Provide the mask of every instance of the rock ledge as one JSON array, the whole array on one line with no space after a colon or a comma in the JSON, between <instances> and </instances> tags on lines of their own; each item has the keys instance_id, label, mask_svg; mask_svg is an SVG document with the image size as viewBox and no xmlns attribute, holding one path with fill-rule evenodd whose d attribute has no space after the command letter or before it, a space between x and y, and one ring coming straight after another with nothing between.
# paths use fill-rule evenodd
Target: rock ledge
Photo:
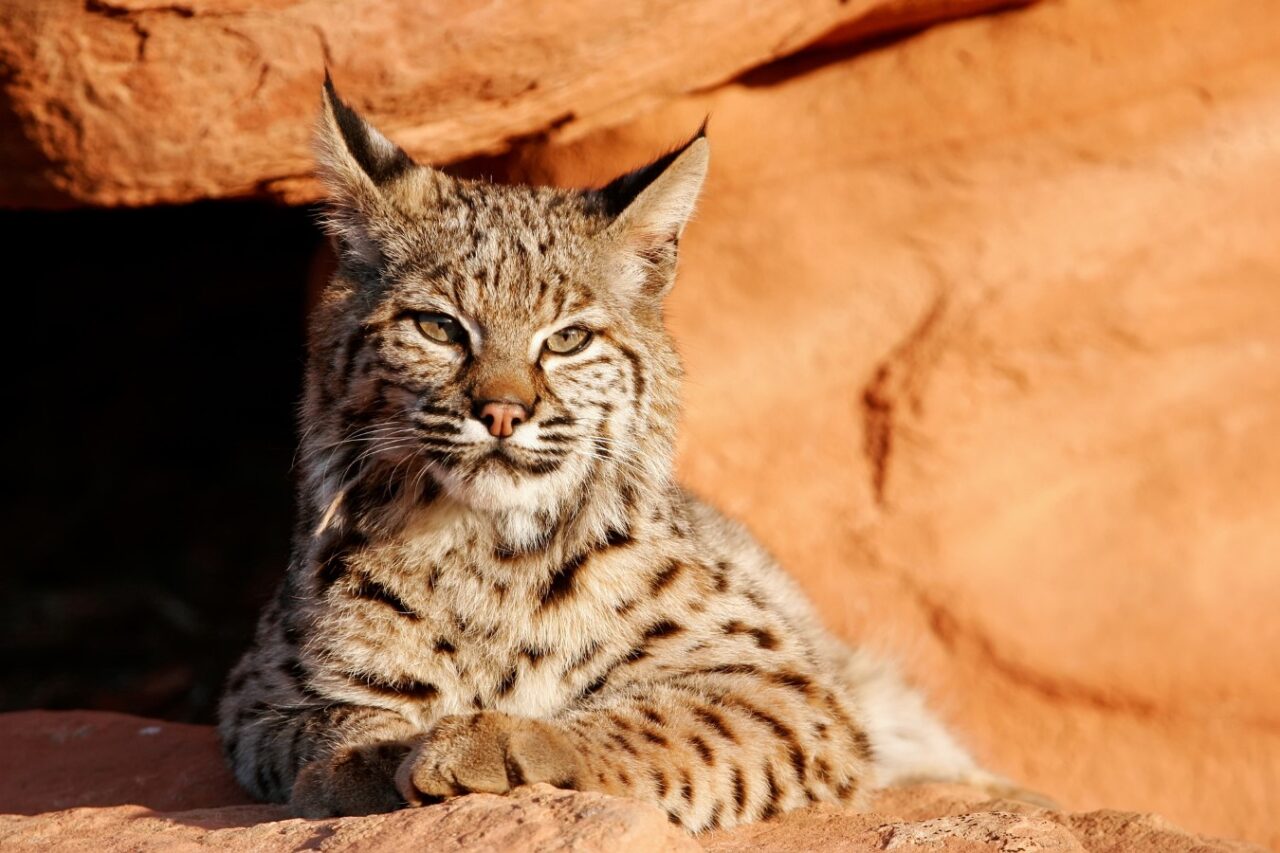
<instances>
[{"instance_id":1,"label":"rock ledge","mask_svg":"<svg viewBox=\"0 0 1280 853\"><path fill-rule=\"evenodd\" d=\"M942 853L997 851L1032 853L1039 851L1243 853L1261 849L1243 843L1209 840L1184 831L1155 816L1115 812L1060 814L1013 802L989 800L978 791L959 786L932 785L882 792L868 814L818 808L791 813L776 821L690 838L669 824L659 809L624 799L533 786L508 797L475 794L432 807L366 817L320 820L292 819L282 807L249 804L223 766L212 729L100 712L30 712L0 715L0 738L8 745L0 767L0 847L5 850L134 851L213 848L233 851L409 849L422 844L435 851L741 851L871 851L924 848Z\"/></svg>"}]
</instances>

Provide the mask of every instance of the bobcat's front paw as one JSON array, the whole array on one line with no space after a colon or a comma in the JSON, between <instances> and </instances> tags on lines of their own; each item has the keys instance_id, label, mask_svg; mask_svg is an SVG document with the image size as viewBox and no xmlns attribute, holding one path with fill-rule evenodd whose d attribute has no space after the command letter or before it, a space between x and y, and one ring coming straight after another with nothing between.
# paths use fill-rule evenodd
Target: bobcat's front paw
<instances>
[{"instance_id":1,"label":"bobcat's front paw","mask_svg":"<svg viewBox=\"0 0 1280 853\"><path fill-rule=\"evenodd\" d=\"M396 785L402 797L411 805L420 805L433 799L475 792L503 794L520 785L544 782L560 788L575 788L582 775L581 759L565 735L550 723L493 712L443 717L402 763L396 776Z\"/></svg>"},{"instance_id":2,"label":"bobcat's front paw","mask_svg":"<svg viewBox=\"0 0 1280 853\"><path fill-rule=\"evenodd\" d=\"M291 810L300 817L321 818L382 813L402 808L406 804L394 785L396 769L403 761L410 748L406 743L389 741L375 744L340 748L333 753L309 762L300 771L293 784L290 799Z\"/></svg>"}]
</instances>

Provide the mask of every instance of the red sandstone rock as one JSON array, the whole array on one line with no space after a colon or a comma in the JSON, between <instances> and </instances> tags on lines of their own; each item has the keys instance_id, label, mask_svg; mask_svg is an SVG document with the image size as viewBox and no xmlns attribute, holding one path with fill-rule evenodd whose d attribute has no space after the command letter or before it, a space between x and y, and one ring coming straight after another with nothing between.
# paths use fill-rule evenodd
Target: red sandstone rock
<instances>
[{"instance_id":1,"label":"red sandstone rock","mask_svg":"<svg viewBox=\"0 0 1280 853\"><path fill-rule=\"evenodd\" d=\"M811 809L785 815L769 823L749 825L727 832L720 832L702 839L703 847L713 853L748 853L753 850L774 853L797 853L820 850L826 853L868 853L889 850L929 850L938 853L991 853L996 850L1011 853L1082 853L1086 850L1069 830L1048 817L997 811L972 812L915 821L903 821L880 811L858 814L821 809Z\"/></svg>"},{"instance_id":2,"label":"red sandstone rock","mask_svg":"<svg viewBox=\"0 0 1280 853\"><path fill-rule=\"evenodd\" d=\"M629 800L563 791L540 785L517 790L512 796L472 795L435 806L358 818L307 820L288 818L272 807L233 807L161 814L138 806L75 809L27 817L0 816L0 847L7 851L34 850L97 853L183 849L211 849L251 853L308 849L352 851L425 850L453 853L463 851L493 851L497 853L550 853L556 851L615 853L620 850L659 853L697 851L700 846L668 821L660 809Z\"/></svg>"},{"instance_id":3,"label":"red sandstone rock","mask_svg":"<svg viewBox=\"0 0 1280 853\"><path fill-rule=\"evenodd\" d=\"M980 790L956 785L924 785L880 791L866 815L816 808L791 813L773 821L701 837L704 848L715 853L745 853L756 850L783 853L820 850L832 853L849 853L901 849L924 849L946 853L962 853L1062 851L1066 853L1139 853L1146 851L1165 853L1261 853L1260 848L1246 843L1209 839L1181 830L1158 816L1106 811L1077 814L1052 813L1024 803L991 799Z\"/></svg>"},{"instance_id":4,"label":"red sandstone rock","mask_svg":"<svg viewBox=\"0 0 1280 853\"><path fill-rule=\"evenodd\" d=\"M718 0L574 1L547 6L395 0L355 15L352 5L291 0L17 0L0 5L0 66L8 67L0 107L0 206L140 205L229 196L280 195L296 200L314 197L308 145L323 69L328 64L345 94L416 155L436 163L503 150L511 140L542 133L572 134L630 117L674 95L714 85L838 31L844 39L920 23L1010 4L1008 0Z\"/></svg>"},{"instance_id":5,"label":"red sandstone rock","mask_svg":"<svg viewBox=\"0 0 1280 853\"><path fill-rule=\"evenodd\" d=\"M55 713L31 711L0 715L0 814L29 814L88 806L138 805L159 811L181 811L251 803L225 766L212 728L159 721L106 712Z\"/></svg>"},{"instance_id":6,"label":"red sandstone rock","mask_svg":"<svg viewBox=\"0 0 1280 853\"><path fill-rule=\"evenodd\" d=\"M279 806L245 805L216 752L213 730L98 712L25 712L0 716L0 738L13 745L0 772L0 850L82 853L211 849L247 852L307 849L354 851L417 849L452 851L602 851L693 851L786 853L815 850L857 853L925 846L940 853L984 853L988 851L1088 853L1248 853L1253 847L1195 837L1153 816L1107 812L1061 816L1019 803L989 800L977 791L959 786L927 786L883 792L865 815L825 808L795 812L775 821L702 836L700 844L669 823L661 810L635 801L559 790L542 785L521 789L511 796L473 795L435 806L367 817L309 821L292 818Z\"/></svg>"}]
</instances>

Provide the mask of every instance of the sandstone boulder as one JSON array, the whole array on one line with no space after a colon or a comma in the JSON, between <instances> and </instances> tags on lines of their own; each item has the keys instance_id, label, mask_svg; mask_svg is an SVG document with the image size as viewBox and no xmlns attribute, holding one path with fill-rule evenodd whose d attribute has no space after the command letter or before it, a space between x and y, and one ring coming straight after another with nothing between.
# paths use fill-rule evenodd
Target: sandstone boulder
<instances>
[{"instance_id":1,"label":"sandstone boulder","mask_svg":"<svg viewBox=\"0 0 1280 853\"><path fill-rule=\"evenodd\" d=\"M989 800L974 790L956 786L924 786L885 792L866 815L821 808L795 812L779 820L692 839L670 824L661 810L636 801L559 790L543 785L520 789L511 796L473 795L435 806L367 817L324 820L294 819L280 806L246 805L219 756L212 729L98 712L27 712L0 715L0 739L15 746L6 752L0 775L0 850L81 853L166 850L284 851L289 850L363 851L394 850L551 852L682 851L845 851L853 853L910 848L922 844L941 853L1045 851L1247 853L1255 847L1200 838L1150 816L1116 813L1060 815L1013 802Z\"/></svg>"},{"instance_id":2,"label":"sandstone boulder","mask_svg":"<svg viewBox=\"0 0 1280 853\"><path fill-rule=\"evenodd\" d=\"M214 733L210 727L159 721L108 712L55 713L39 711L25 711L0 715L0 814L27 814L85 807L128 804L168 812L253 804L226 770Z\"/></svg>"},{"instance_id":3,"label":"sandstone boulder","mask_svg":"<svg viewBox=\"0 0 1280 853\"><path fill-rule=\"evenodd\" d=\"M394 0L355 15L350 5L309 0L12 0L0 10L0 206L138 205L253 195L281 196L295 201L312 198L309 141L323 69L331 68L345 94L415 155L437 163L503 150L514 140L537 134L572 134L627 118L672 96L711 86L826 37L846 40L1010 4L1010 0L727 0L618 2L578 0L545 6Z\"/></svg>"}]
</instances>

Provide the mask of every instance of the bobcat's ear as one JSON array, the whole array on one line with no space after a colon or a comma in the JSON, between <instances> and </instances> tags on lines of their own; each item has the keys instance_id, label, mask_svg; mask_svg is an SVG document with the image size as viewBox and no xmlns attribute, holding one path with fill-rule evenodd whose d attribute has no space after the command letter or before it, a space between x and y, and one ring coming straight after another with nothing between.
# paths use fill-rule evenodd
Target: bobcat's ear
<instances>
[{"instance_id":1,"label":"bobcat's ear","mask_svg":"<svg viewBox=\"0 0 1280 853\"><path fill-rule=\"evenodd\" d=\"M647 166L618 178L596 193L607 214L614 218L607 231L622 245L629 261L626 285L654 298L664 297L673 283L678 241L693 211L708 168L709 150L704 124L698 133L684 145Z\"/></svg>"},{"instance_id":2,"label":"bobcat's ear","mask_svg":"<svg viewBox=\"0 0 1280 853\"><path fill-rule=\"evenodd\" d=\"M421 170L409 155L389 140L340 99L326 70L321 108L314 139L318 177L327 189L329 202L325 226L336 242L341 256L356 263L375 267L385 258L385 234L393 233L402 216L394 197L396 186L407 176Z\"/></svg>"}]
</instances>

